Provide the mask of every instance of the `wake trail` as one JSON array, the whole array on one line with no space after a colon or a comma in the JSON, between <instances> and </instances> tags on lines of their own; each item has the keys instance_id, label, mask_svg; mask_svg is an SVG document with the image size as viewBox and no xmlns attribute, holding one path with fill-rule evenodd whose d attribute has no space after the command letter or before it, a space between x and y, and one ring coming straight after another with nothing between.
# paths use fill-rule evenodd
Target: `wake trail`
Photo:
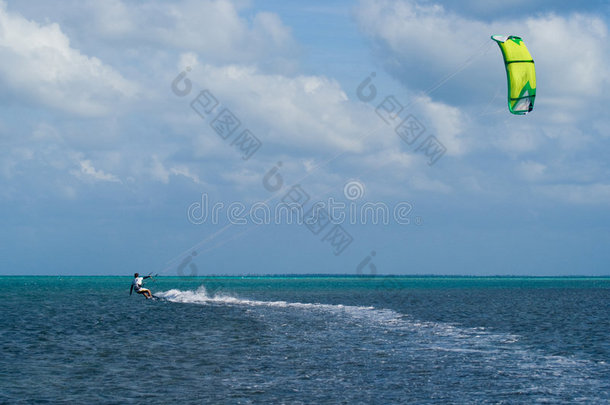
<instances>
[{"instance_id":1,"label":"wake trail","mask_svg":"<svg viewBox=\"0 0 610 405\"><path fill-rule=\"evenodd\" d=\"M372 326L389 328L397 332L424 334L430 334L447 339L455 340L456 346L463 347L467 338L473 338L480 343L493 343L489 341L508 343L516 343L520 337L512 334L491 332L482 327L475 327L471 328L444 323L418 320L407 314L401 313L391 309L362 306L335 304L309 303L282 301L268 301L240 298L225 294L209 294L204 286L200 286L197 290L184 290L173 289L157 293L157 296L174 303L186 303L202 305L219 304L258 307L283 308L292 308L304 310L309 312L318 311L343 316L349 316L352 320ZM451 350L450 346L444 349Z\"/></svg>"},{"instance_id":2,"label":"wake trail","mask_svg":"<svg viewBox=\"0 0 610 405\"><path fill-rule=\"evenodd\" d=\"M188 290L185 291L174 289L157 293L158 296L168 301L178 303L188 303L204 305L207 304L230 304L237 305L260 306L289 308L287 307L310 309L324 309L329 311L333 311L345 309L360 310L373 310L374 307L325 304L317 303L306 303L282 301L265 301L240 298L224 294L217 294L209 295L204 285L199 287L196 291Z\"/></svg>"},{"instance_id":3,"label":"wake trail","mask_svg":"<svg viewBox=\"0 0 610 405\"><path fill-rule=\"evenodd\" d=\"M593 364L590 360L548 354L521 342L522 336L505 332L494 331L484 327L469 327L457 324L418 320L410 315L390 309L367 306L279 301L268 301L240 298L225 294L209 294L203 285L196 290L183 290L173 289L156 294L169 302L203 305L227 305L274 308L278 310L293 308L304 312L304 316L315 314L329 314L336 318L338 327L350 329L355 328L353 332L387 337L392 345L392 350L399 349L412 353L427 353L435 358L442 353L452 353L457 356L474 356L487 367L498 370L497 373L509 373L518 378L526 378L525 386L536 383L561 381L562 391L573 384L602 386L596 375L591 375L587 372ZM313 316L312 322L322 319L330 319ZM607 371L608 366L604 364L600 367ZM499 364L512 365L507 368ZM530 370L537 370L532 376Z\"/></svg>"}]
</instances>

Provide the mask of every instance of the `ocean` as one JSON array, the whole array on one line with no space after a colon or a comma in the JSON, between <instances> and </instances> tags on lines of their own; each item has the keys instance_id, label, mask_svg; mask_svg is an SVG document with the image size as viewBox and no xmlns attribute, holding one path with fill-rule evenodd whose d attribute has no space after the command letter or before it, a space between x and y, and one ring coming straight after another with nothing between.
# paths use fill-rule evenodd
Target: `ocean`
<instances>
[{"instance_id":1,"label":"ocean","mask_svg":"<svg viewBox=\"0 0 610 405\"><path fill-rule=\"evenodd\" d=\"M389 404L394 403L442 404L488 403L499 404L566 403L610 404L610 278L424 277L397 277L277 276L271 277L212 277L190 278L164 277L144 282L161 300L147 300L136 294L129 296L131 277L0 277L0 403L70 403L156 404L185 403Z\"/></svg>"}]
</instances>

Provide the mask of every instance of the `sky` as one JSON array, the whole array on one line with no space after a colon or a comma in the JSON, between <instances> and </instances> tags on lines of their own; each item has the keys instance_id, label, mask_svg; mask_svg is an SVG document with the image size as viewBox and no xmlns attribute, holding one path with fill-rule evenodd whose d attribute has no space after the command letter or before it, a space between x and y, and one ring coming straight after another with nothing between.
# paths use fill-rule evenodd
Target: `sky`
<instances>
[{"instance_id":1,"label":"sky","mask_svg":"<svg viewBox=\"0 0 610 405\"><path fill-rule=\"evenodd\" d=\"M136 271L171 276L199 275L298 274L576 275L607 275L610 258L610 120L607 111L610 95L609 1L497 1L385 0L292 2L271 0L90 1L0 0L0 275L128 275ZM500 51L490 35L520 35L536 63L537 93L534 111L524 117L509 114L506 103L506 76Z\"/></svg>"}]
</instances>

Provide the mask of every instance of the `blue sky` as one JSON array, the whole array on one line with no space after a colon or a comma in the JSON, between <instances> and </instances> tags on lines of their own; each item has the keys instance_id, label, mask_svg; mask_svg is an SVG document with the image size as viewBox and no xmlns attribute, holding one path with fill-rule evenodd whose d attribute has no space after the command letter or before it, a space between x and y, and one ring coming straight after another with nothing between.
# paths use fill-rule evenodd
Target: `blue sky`
<instances>
[{"instance_id":1,"label":"blue sky","mask_svg":"<svg viewBox=\"0 0 610 405\"><path fill-rule=\"evenodd\" d=\"M159 272L164 275L193 272L197 274L346 273L421 274L606 275L610 252L610 180L607 156L610 150L608 2L528 1L308 1L66 1L0 1L0 274L74 274L93 275ZM315 201L338 201L361 209L366 204L409 205L408 223L371 224L360 220L333 224L316 234L302 224L231 225L222 214L218 222L195 223L188 212L205 194L211 204L243 204L247 209L264 201L272 210L296 183L310 196L306 209ZM488 37L493 34L514 34L523 37L536 63L538 88L535 110L526 117L509 115L506 106L506 79L499 49ZM394 133L395 124L411 115L425 131L411 146ZM225 107L242 123L225 141L210 125ZM404 107L399 120L387 125L376 113L376 107L390 96ZM247 128L263 145L245 161L234 140ZM205 88L219 102L216 109L201 117L189 106ZM433 165L417 145L431 135L447 150ZM339 229L352 240L336 255L327 233ZM172 91L172 82L183 71L193 88L183 97ZM365 102L357 88L372 72L376 96ZM275 192L263 180L275 166L283 181ZM350 201L345 185L355 186L360 194Z\"/></svg>"}]
</instances>

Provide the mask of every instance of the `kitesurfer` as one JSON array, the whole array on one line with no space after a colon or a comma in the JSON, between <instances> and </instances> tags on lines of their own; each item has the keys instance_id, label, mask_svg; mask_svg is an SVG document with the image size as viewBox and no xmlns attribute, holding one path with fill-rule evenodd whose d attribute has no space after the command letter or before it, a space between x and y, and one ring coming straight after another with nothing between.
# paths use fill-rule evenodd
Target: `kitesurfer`
<instances>
[{"instance_id":1,"label":"kitesurfer","mask_svg":"<svg viewBox=\"0 0 610 405\"><path fill-rule=\"evenodd\" d=\"M151 298L153 297L149 289L145 288L142 286L144 278L145 279L153 277L150 275L142 277L139 276L139 272L134 274L134 279L132 283L130 291L130 296L135 289L136 293L144 295L147 299Z\"/></svg>"}]
</instances>

